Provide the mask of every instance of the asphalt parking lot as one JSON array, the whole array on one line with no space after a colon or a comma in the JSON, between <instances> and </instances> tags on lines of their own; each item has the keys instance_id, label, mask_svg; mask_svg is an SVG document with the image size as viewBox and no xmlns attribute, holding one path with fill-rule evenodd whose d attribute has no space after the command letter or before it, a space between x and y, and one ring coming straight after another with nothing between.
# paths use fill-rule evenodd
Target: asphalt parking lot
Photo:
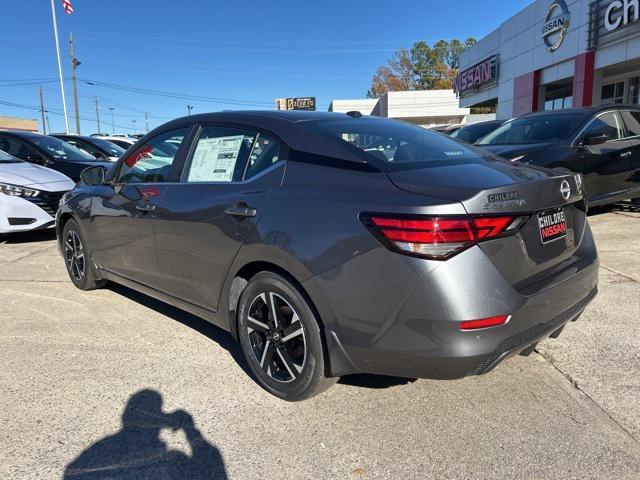
<instances>
[{"instance_id":1,"label":"asphalt parking lot","mask_svg":"<svg viewBox=\"0 0 640 480\"><path fill-rule=\"evenodd\" d=\"M622 205L590 216L601 256L600 294L577 323L570 324L559 339L545 341L532 356L513 358L488 375L449 382L362 376L347 377L326 393L303 403L289 404L267 394L246 373L241 353L228 334L188 314L119 286L84 293L72 287L51 233L43 232L0 239L0 301L2 316L0 335L0 478L5 479L184 479L427 478L491 479L495 478L640 479L640 209Z\"/></svg>"}]
</instances>

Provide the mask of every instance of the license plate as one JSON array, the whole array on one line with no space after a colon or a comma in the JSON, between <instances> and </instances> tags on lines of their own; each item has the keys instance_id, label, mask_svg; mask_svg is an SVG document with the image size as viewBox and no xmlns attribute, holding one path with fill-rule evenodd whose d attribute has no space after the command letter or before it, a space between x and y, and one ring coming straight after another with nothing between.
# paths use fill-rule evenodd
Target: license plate
<instances>
[{"instance_id":1,"label":"license plate","mask_svg":"<svg viewBox=\"0 0 640 480\"><path fill-rule=\"evenodd\" d=\"M540 236L542 244L546 244L566 236L567 232L567 226L565 214L563 208L555 208L537 213Z\"/></svg>"}]
</instances>

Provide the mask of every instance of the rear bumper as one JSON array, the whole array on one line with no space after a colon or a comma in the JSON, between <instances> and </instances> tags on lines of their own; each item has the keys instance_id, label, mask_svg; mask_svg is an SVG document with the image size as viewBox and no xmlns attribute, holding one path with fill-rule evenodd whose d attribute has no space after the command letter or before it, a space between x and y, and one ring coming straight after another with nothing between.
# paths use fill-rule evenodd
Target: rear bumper
<instances>
[{"instance_id":1,"label":"rear bumper","mask_svg":"<svg viewBox=\"0 0 640 480\"><path fill-rule=\"evenodd\" d=\"M452 379L486 373L505 359L524 350L557 331L570 321L576 320L597 293L598 263L596 248L588 227L580 247L576 252L574 263L567 262L566 270L558 273L554 281L535 292L514 290L479 249L472 249L446 262L436 263L402 257L380 249L369 252L340 267L312 279L331 301L330 309L335 319L328 335L333 341L328 342L331 373L337 376L352 373L369 373L418 378ZM472 331L460 331L460 321L491 317L498 315L511 315L510 321L502 326ZM328 313L320 311L323 318Z\"/></svg>"}]
</instances>

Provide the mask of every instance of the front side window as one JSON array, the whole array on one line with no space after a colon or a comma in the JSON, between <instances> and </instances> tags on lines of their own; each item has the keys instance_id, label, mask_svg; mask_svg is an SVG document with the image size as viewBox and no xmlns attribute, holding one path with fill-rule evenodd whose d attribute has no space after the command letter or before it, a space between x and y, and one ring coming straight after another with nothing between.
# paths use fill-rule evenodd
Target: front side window
<instances>
[{"instance_id":1,"label":"front side window","mask_svg":"<svg viewBox=\"0 0 640 480\"><path fill-rule=\"evenodd\" d=\"M640 111L623 111L622 114L630 136L632 137L636 136L640 136Z\"/></svg>"},{"instance_id":2,"label":"front side window","mask_svg":"<svg viewBox=\"0 0 640 480\"><path fill-rule=\"evenodd\" d=\"M242 180L246 164L253 147L256 135L236 129L223 127L204 127L199 137L187 172L186 181L190 183L203 182L233 182Z\"/></svg>"},{"instance_id":3,"label":"front side window","mask_svg":"<svg viewBox=\"0 0 640 480\"><path fill-rule=\"evenodd\" d=\"M609 140L616 140L624 137L624 135L621 121L617 114L613 112L607 112L593 119L588 125L582 133L582 138L602 136L607 136Z\"/></svg>"},{"instance_id":4,"label":"front side window","mask_svg":"<svg viewBox=\"0 0 640 480\"><path fill-rule=\"evenodd\" d=\"M137 149L123 161L121 165L118 180L119 183L163 183L169 181L169 175L172 166L176 158L179 148L184 140L188 133L188 128L182 128L163 133L153 138Z\"/></svg>"},{"instance_id":5,"label":"front side window","mask_svg":"<svg viewBox=\"0 0 640 480\"><path fill-rule=\"evenodd\" d=\"M508 122L489 134L477 143L480 145L500 145L541 143L556 142L561 140L568 136L571 132L577 128L585 117L581 115L562 114L557 115L522 117Z\"/></svg>"}]
</instances>

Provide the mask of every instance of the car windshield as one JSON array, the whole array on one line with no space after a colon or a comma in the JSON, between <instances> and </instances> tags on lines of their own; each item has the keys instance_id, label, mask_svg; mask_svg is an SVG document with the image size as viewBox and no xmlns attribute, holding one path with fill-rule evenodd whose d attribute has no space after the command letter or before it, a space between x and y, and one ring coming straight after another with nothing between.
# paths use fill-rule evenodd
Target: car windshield
<instances>
[{"instance_id":1,"label":"car windshield","mask_svg":"<svg viewBox=\"0 0 640 480\"><path fill-rule=\"evenodd\" d=\"M557 115L536 116L517 118L506 123L480 140L477 144L481 146L496 145L521 144L556 142L566 138L584 119L584 115L576 115L563 114Z\"/></svg>"},{"instance_id":2,"label":"car windshield","mask_svg":"<svg viewBox=\"0 0 640 480\"><path fill-rule=\"evenodd\" d=\"M445 136L417 126L398 121L369 117L364 118L325 120L301 122L302 126L309 128L334 141L351 145L366 155L367 160L385 170L407 170L426 167L436 163L451 163L463 160L478 160L479 156L475 151Z\"/></svg>"},{"instance_id":3,"label":"car windshield","mask_svg":"<svg viewBox=\"0 0 640 480\"><path fill-rule=\"evenodd\" d=\"M94 157L83 151L59 139L52 137L43 135L41 136L32 136L28 138L31 141L47 153L47 154L55 159L77 161L97 161Z\"/></svg>"},{"instance_id":4,"label":"car windshield","mask_svg":"<svg viewBox=\"0 0 640 480\"><path fill-rule=\"evenodd\" d=\"M96 138L91 138L90 142L92 143L100 149L107 153L113 157L120 157L126 150L117 145L109 141Z\"/></svg>"},{"instance_id":5,"label":"car windshield","mask_svg":"<svg viewBox=\"0 0 640 480\"><path fill-rule=\"evenodd\" d=\"M459 129L451 134L450 136L469 143L473 143L490 133L498 127L501 123L488 123L490 124L470 125L466 126Z\"/></svg>"},{"instance_id":6,"label":"car windshield","mask_svg":"<svg viewBox=\"0 0 640 480\"><path fill-rule=\"evenodd\" d=\"M10 155L2 150L0 150L0 163L18 163L22 162L22 161Z\"/></svg>"}]
</instances>

